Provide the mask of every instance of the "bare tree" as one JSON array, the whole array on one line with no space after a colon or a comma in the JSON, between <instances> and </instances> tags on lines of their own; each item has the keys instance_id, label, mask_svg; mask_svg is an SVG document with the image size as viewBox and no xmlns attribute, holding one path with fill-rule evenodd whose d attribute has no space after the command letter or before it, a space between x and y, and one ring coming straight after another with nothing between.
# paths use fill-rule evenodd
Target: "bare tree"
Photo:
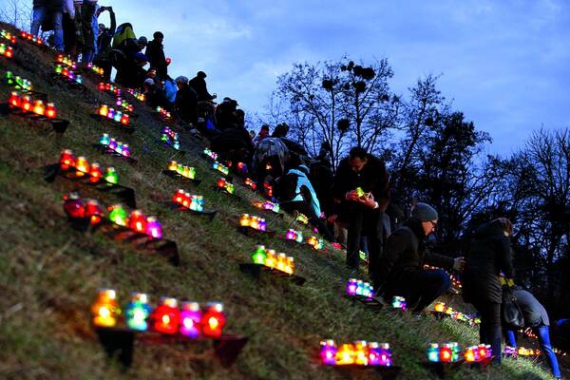
<instances>
[{"instance_id":1,"label":"bare tree","mask_svg":"<svg viewBox=\"0 0 570 380\"><path fill-rule=\"evenodd\" d=\"M7 0L7 2L0 7L0 21L11 24L15 26L20 29L27 30L29 29L31 22L31 18L32 10L30 6L30 2L21 0Z\"/></svg>"},{"instance_id":2,"label":"bare tree","mask_svg":"<svg viewBox=\"0 0 570 380\"><path fill-rule=\"evenodd\" d=\"M388 79L392 77L393 73L386 60L380 61L371 66L356 64L344 56L340 62L327 62L311 65L307 63L294 65L293 70L278 78L278 88L274 93L274 98L280 99L276 104L287 105L286 111L276 116L285 118L293 131L304 138L305 148L310 152L316 153L322 142L326 142L331 148L332 164L335 169L342 156L351 145L362 146L372 152L380 148L380 145L388 135L399 109L395 107L389 92Z\"/></svg>"}]
</instances>

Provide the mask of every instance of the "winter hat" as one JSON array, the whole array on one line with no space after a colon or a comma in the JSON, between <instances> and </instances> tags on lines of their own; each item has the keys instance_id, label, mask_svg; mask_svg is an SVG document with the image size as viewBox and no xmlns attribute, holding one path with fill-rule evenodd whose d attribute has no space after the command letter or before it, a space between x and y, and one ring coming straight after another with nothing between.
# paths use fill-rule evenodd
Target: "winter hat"
<instances>
[{"instance_id":1,"label":"winter hat","mask_svg":"<svg viewBox=\"0 0 570 380\"><path fill-rule=\"evenodd\" d=\"M188 80L189 81L187 77L183 76L178 76L175 80L176 83L179 83L188 84Z\"/></svg>"},{"instance_id":2,"label":"winter hat","mask_svg":"<svg viewBox=\"0 0 570 380\"><path fill-rule=\"evenodd\" d=\"M153 38L156 39L160 38L164 38L164 34L162 32L158 31L157 31L153 34Z\"/></svg>"},{"instance_id":3,"label":"winter hat","mask_svg":"<svg viewBox=\"0 0 570 380\"><path fill-rule=\"evenodd\" d=\"M144 84L151 86L155 84L154 80L151 78L147 78L146 80L145 78Z\"/></svg>"},{"instance_id":4,"label":"winter hat","mask_svg":"<svg viewBox=\"0 0 570 380\"><path fill-rule=\"evenodd\" d=\"M436 210L431 206L425 203L419 203L416 204L416 205L412 212L412 216L419 219L420 221L424 222L438 220L438 214Z\"/></svg>"},{"instance_id":5,"label":"winter hat","mask_svg":"<svg viewBox=\"0 0 570 380\"><path fill-rule=\"evenodd\" d=\"M139 37L137 41L138 43L143 45L147 45L148 42L146 37L144 36L140 36L142 37Z\"/></svg>"}]
</instances>

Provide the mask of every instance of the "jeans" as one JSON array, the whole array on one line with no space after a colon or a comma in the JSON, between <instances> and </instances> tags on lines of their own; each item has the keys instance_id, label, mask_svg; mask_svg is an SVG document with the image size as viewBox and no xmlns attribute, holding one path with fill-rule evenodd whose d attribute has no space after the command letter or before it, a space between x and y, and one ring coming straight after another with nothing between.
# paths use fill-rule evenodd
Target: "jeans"
<instances>
[{"instance_id":1,"label":"jeans","mask_svg":"<svg viewBox=\"0 0 570 380\"><path fill-rule=\"evenodd\" d=\"M450 288L451 282L449 275L444 270L440 269L430 270L421 270L414 276L413 280L414 282L411 297L411 304L417 303L413 311L415 313L419 313Z\"/></svg>"},{"instance_id":2,"label":"jeans","mask_svg":"<svg viewBox=\"0 0 570 380\"><path fill-rule=\"evenodd\" d=\"M472 302L480 315L481 319L480 330L480 342L483 344L487 344L491 346L492 354L496 363L500 365L502 352L501 351L501 318L500 313L502 304L485 301Z\"/></svg>"},{"instance_id":3,"label":"jeans","mask_svg":"<svg viewBox=\"0 0 570 380\"><path fill-rule=\"evenodd\" d=\"M49 14L46 6L41 6L33 9L32 21L31 28L31 33L35 36L39 35L39 30L41 25L47 16L51 16L55 35L55 48L59 51L64 51L63 26L63 16L62 12L55 11L50 13Z\"/></svg>"},{"instance_id":4,"label":"jeans","mask_svg":"<svg viewBox=\"0 0 570 380\"><path fill-rule=\"evenodd\" d=\"M538 326L532 327L533 332L537 335L542 351L548 360L553 374L555 378L561 378L561 374L557 358L552 348L550 340L549 331L549 327L544 325L540 325ZM507 336L508 344L512 347L517 347L516 338L516 332L512 330L507 330L506 334Z\"/></svg>"},{"instance_id":5,"label":"jeans","mask_svg":"<svg viewBox=\"0 0 570 380\"><path fill-rule=\"evenodd\" d=\"M369 264L369 275L373 284L377 284L381 282L379 276L380 257L382 252L382 247L383 235L382 226L383 213L377 210L365 209L363 205L362 207L354 207L349 214L349 221L347 239L347 249L346 264L349 268L358 269L359 265L359 254L361 246L361 240L362 236L367 236Z\"/></svg>"}]
</instances>

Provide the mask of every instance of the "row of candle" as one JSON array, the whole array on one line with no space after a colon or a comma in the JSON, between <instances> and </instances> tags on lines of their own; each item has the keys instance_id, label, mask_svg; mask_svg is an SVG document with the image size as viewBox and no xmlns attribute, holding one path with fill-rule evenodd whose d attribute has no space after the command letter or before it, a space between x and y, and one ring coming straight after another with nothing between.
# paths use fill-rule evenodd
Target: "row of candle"
<instances>
[{"instance_id":1,"label":"row of candle","mask_svg":"<svg viewBox=\"0 0 570 380\"><path fill-rule=\"evenodd\" d=\"M335 366L344 365L379 366L392 366L393 362L393 357L392 352L388 343L367 342L362 340L351 343L345 343L338 346L335 341L330 339L321 341L320 346L320 354L322 363L326 365L331 365Z\"/></svg>"},{"instance_id":2,"label":"row of candle","mask_svg":"<svg viewBox=\"0 0 570 380\"><path fill-rule=\"evenodd\" d=\"M134 106L129 103L124 99L120 97L117 97L115 100L115 104L117 107L121 107L125 112L130 112L130 113L134 112Z\"/></svg>"},{"instance_id":3,"label":"row of candle","mask_svg":"<svg viewBox=\"0 0 570 380\"><path fill-rule=\"evenodd\" d=\"M325 245L324 240L315 236L310 236L307 240L307 244L308 244L314 249L318 251L324 249Z\"/></svg>"},{"instance_id":4,"label":"row of candle","mask_svg":"<svg viewBox=\"0 0 570 380\"><path fill-rule=\"evenodd\" d=\"M65 77L68 81L78 83L76 84L81 84L83 83L83 79L81 75L76 74L73 70L69 69L66 67L62 67L62 65L58 64L56 64L55 69L55 73L58 75Z\"/></svg>"},{"instance_id":5,"label":"row of candle","mask_svg":"<svg viewBox=\"0 0 570 380\"><path fill-rule=\"evenodd\" d=\"M78 67L77 66L76 62L71 59L70 57L63 54L58 54L56 57L56 65L62 66L62 65L74 70Z\"/></svg>"},{"instance_id":6,"label":"row of candle","mask_svg":"<svg viewBox=\"0 0 570 380\"><path fill-rule=\"evenodd\" d=\"M118 97L121 96L121 89L117 86L113 84L109 83L101 82L98 85L98 90L107 92L114 96Z\"/></svg>"},{"instance_id":7,"label":"row of candle","mask_svg":"<svg viewBox=\"0 0 570 380\"><path fill-rule=\"evenodd\" d=\"M78 177L89 176L89 181L93 183L97 183L102 179L111 184L118 184L118 175L113 167L108 167L103 175L100 165L97 163L89 163L85 156L81 156L75 157L72 150L66 149L61 151L59 160L60 170L67 171L73 169L75 170Z\"/></svg>"},{"instance_id":8,"label":"row of candle","mask_svg":"<svg viewBox=\"0 0 570 380\"><path fill-rule=\"evenodd\" d=\"M370 298L374 298L374 293L372 285L370 283L354 278L349 278L346 287L346 292L348 296L352 296Z\"/></svg>"},{"instance_id":9,"label":"row of candle","mask_svg":"<svg viewBox=\"0 0 570 380\"><path fill-rule=\"evenodd\" d=\"M204 212L204 200L203 196L199 195L191 194L182 189L175 190L172 200L173 202L182 206L188 208L193 211L200 212Z\"/></svg>"},{"instance_id":10,"label":"row of candle","mask_svg":"<svg viewBox=\"0 0 570 380\"><path fill-rule=\"evenodd\" d=\"M271 198L273 197L273 187L269 184L266 182L264 182L264 192L266 195L267 196Z\"/></svg>"},{"instance_id":11,"label":"row of candle","mask_svg":"<svg viewBox=\"0 0 570 380\"><path fill-rule=\"evenodd\" d=\"M281 271L290 275L294 274L295 266L294 258L286 255L285 253L276 253L276 251L272 249L267 249L262 245L257 245L254 249L252 256L252 261L257 264L259 264Z\"/></svg>"},{"instance_id":12,"label":"row of candle","mask_svg":"<svg viewBox=\"0 0 570 380\"><path fill-rule=\"evenodd\" d=\"M105 132L99 139L99 144L107 149L120 155L124 157L131 157L131 151L129 145L120 141L117 141L115 138L111 137Z\"/></svg>"},{"instance_id":13,"label":"row of candle","mask_svg":"<svg viewBox=\"0 0 570 380\"><path fill-rule=\"evenodd\" d=\"M162 239L162 226L154 216L145 216L143 212L139 210L134 210L129 214L121 204L116 204L107 208L109 220L118 225L129 228L135 232L147 235L154 239ZM85 218L89 219L91 225L97 225L105 216L105 209L96 200L90 199L82 199L75 193L64 195L64 209L67 215L72 218Z\"/></svg>"},{"instance_id":14,"label":"row of candle","mask_svg":"<svg viewBox=\"0 0 570 380\"><path fill-rule=\"evenodd\" d=\"M32 90L32 86L31 81L30 81L19 76L15 76L11 71L6 71L4 78L5 80L7 85L15 87L16 90L26 91L30 91Z\"/></svg>"},{"instance_id":15,"label":"row of candle","mask_svg":"<svg viewBox=\"0 0 570 380\"><path fill-rule=\"evenodd\" d=\"M391 305L393 309L398 309L403 311L407 310L407 303L405 298L401 296L397 296L397 295L392 298Z\"/></svg>"},{"instance_id":16,"label":"row of candle","mask_svg":"<svg viewBox=\"0 0 570 380\"><path fill-rule=\"evenodd\" d=\"M475 346L471 346L464 350L462 355L460 351L459 344L454 342L440 344L436 343L430 343L427 350L427 357L430 362L439 363L448 363L457 362L461 355L464 359L468 363L478 362L492 357L491 346L482 344Z\"/></svg>"},{"instance_id":17,"label":"row of candle","mask_svg":"<svg viewBox=\"0 0 570 380\"><path fill-rule=\"evenodd\" d=\"M249 227L256 230L263 232L267 232L267 223L265 219L260 217L247 214L242 214L240 217L239 222L240 226L245 227Z\"/></svg>"},{"instance_id":18,"label":"row of candle","mask_svg":"<svg viewBox=\"0 0 570 380\"><path fill-rule=\"evenodd\" d=\"M224 178L220 178L217 183L218 188L219 188L225 191L230 194L234 194L235 192L235 187L232 183L228 181Z\"/></svg>"},{"instance_id":19,"label":"row of candle","mask_svg":"<svg viewBox=\"0 0 570 380\"><path fill-rule=\"evenodd\" d=\"M162 131L161 136L161 141L171 146L175 149L179 150L180 148L180 143L178 133L175 132L167 126L165 126Z\"/></svg>"},{"instance_id":20,"label":"row of candle","mask_svg":"<svg viewBox=\"0 0 570 380\"><path fill-rule=\"evenodd\" d=\"M96 74L100 76L103 76L104 74L104 69L95 65L91 62L90 61L87 65L87 68Z\"/></svg>"},{"instance_id":21,"label":"row of candle","mask_svg":"<svg viewBox=\"0 0 570 380\"><path fill-rule=\"evenodd\" d=\"M301 231L299 231L292 229L290 229L286 232L285 236L286 240L290 240L295 241L298 243L302 243L303 241L303 235Z\"/></svg>"},{"instance_id":22,"label":"row of candle","mask_svg":"<svg viewBox=\"0 0 570 380\"><path fill-rule=\"evenodd\" d=\"M297 216L296 220L300 223L304 225L308 225L309 221L308 217L305 215L301 213Z\"/></svg>"},{"instance_id":23,"label":"row of candle","mask_svg":"<svg viewBox=\"0 0 570 380\"><path fill-rule=\"evenodd\" d=\"M257 188L257 186L255 182L250 178L245 178L244 183L245 186L255 191Z\"/></svg>"},{"instance_id":24,"label":"row of candle","mask_svg":"<svg viewBox=\"0 0 570 380\"><path fill-rule=\"evenodd\" d=\"M173 160L169 162L168 166L168 170L174 172L181 176L189 179L194 180L196 176L196 171L194 167L191 167L180 164L176 161Z\"/></svg>"},{"instance_id":25,"label":"row of candle","mask_svg":"<svg viewBox=\"0 0 570 380\"><path fill-rule=\"evenodd\" d=\"M57 110L53 103L49 103L45 104L42 100L34 100L31 96L25 95L21 95L17 92L12 92L8 101L11 108L18 108L25 113L30 112L39 116L44 116L49 119L53 119L57 117Z\"/></svg>"},{"instance_id":26,"label":"row of candle","mask_svg":"<svg viewBox=\"0 0 570 380\"><path fill-rule=\"evenodd\" d=\"M247 165L243 162L238 162L235 166L235 170L239 173L243 174L247 174L248 173L248 169ZM228 166L232 166L230 162Z\"/></svg>"},{"instance_id":27,"label":"row of candle","mask_svg":"<svg viewBox=\"0 0 570 380\"><path fill-rule=\"evenodd\" d=\"M39 37L27 32L22 30L20 33L19 37L27 41L35 44L40 46L45 45L45 44L42 38Z\"/></svg>"},{"instance_id":28,"label":"row of candle","mask_svg":"<svg viewBox=\"0 0 570 380\"><path fill-rule=\"evenodd\" d=\"M279 213L280 209L280 207L278 203L274 203L269 201L253 201L252 204L255 207L259 209L265 210L272 211L276 213Z\"/></svg>"},{"instance_id":29,"label":"row of candle","mask_svg":"<svg viewBox=\"0 0 570 380\"><path fill-rule=\"evenodd\" d=\"M81 199L77 193L71 193L63 195L64 203L64 210L69 217L74 218L88 218L91 225L95 225L101 222L101 220L104 216L104 212L103 209L97 201L93 199Z\"/></svg>"},{"instance_id":30,"label":"row of candle","mask_svg":"<svg viewBox=\"0 0 570 380\"><path fill-rule=\"evenodd\" d=\"M451 342L442 344L434 343L430 343L427 350L427 355L428 361L433 362L455 362L459 360L460 350L459 346L457 342Z\"/></svg>"},{"instance_id":31,"label":"row of candle","mask_svg":"<svg viewBox=\"0 0 570 380\"><path fill-rule=\"evenodd\" d=\"M528 357L539 356L541 353L539 349L536 349L520 347L517 348L509 346L505 346L503 354L504 353L505 356L519 356Z\"/></svg>"},{"instance_id":32,"label":"row of candle","mask_svg":"<svg viewBox=\"0 0 570 380\"><path fill-rule=\"evenodd\" d=\"M473 362L477 362L481 361L485 359L491 358L492 352L490 345L479 344L481 345L468 347L463 353L463 356L466 362L470 363Z\"/></svg>"},{"instance_id":33,"label":"row of candle","mask_svg":"<svg viewBox=\"0 0 570 380\"><path fill-rule=\"evenodd\" d=\"M171 118L171 113L167 110L164 108L160 106L157 106L155 110L155 112L159 114L160 117L165 119L170 120Z\"/></svg>"},{"instance_id":34,"label":"row of candle","mask_svg":"<svg viewBox=\"0 0 570 380\"><path fill-rule=\"evenodd\" d=\"M114 121L123 125L128 126L130 123L130 116L126 113L124 113L109 106L105 104L101 104L97 109L96 113L101 116Z\"/></svg>"},{"instance_id":35,"label":"row of candle","mask_svg":"<svg viewBox=\"0 0 570 380\"><path fill-rule=\"evenodd\" d=\"M437 313L444 314L452 318L452 319L468 323L472 325L479 324L480 320L477 318L472 318L468 316L463 313L456 311L451 307L442 302L435 302L433 311Z\"/></svg>"},{"instance_id":36,"label":"row of candle","mask_svg":"<svg viewBox=\"0 0 570 380\"><path fill-rule=\"evenodd\" d=\"M142 93L133 89L127 88L126 91L128 93L134 97L141 102L145 102L146 97L145 94Z\"/></svg>"},{"instance_id":37,"label":"row of candle","mask_svg":"<svg viewBox=\"0 0 570 380\"><path fill-rule=\"evenodd\" d=\"M1 30L0 31L0 38L8 40L11 44L16 44L17 42L17 40L16 35L13 34L4 29L3 29Z\"/></svg>"},{"instance_id":38,"label":"row of candle","mask_svg":"<svg viewBox=\"0 0 570 380\"><path fill-rule=\"evenodd\" d=\"M218 170L220 172L225 175L228 175L229 173L229 168L225 166L219 162L218 161L214 161L212 166L214 170Z\"/></svg>"},{"instance_id":39,"label":"row of candle","mask_svg":"<svg viewBox=\"0 0 570 380\"><path fill-rule=\"evenodd\" d=\"M3 56L7 58L13 58L14 54L14 52L13 47L8 44L4 43L5 42L0 42L0 56Z\"/></svg>"},{"instance_id":40,"label":"row of candle","mask_svg":"<svg viewBox=\"0 0 570 380\"><path fill-rule=\"evenodd\" d=\"M218 154L214 152L208 148L205 148L203 152L203 154L210 158L211 159L215 161L218 159Z\"/></svg>"},{"instance_id":41,"label":"row of candle","mask_svg":"<svg viewBox=\"0 0 570 380\"><path fill-rule=\"evenodd\" d=\"M129 302L124 309L124 319L126 326L130 329L141 332L154 331L170 335L179 334L194 339L202 337L220 337L226 324L226 316L224 312L223 304L215 302L208 303L203 306L196 302L184 302L178 308L178 300L171 297L162 297L154 310L149 303L148 295L144 293L133 293ZM101 289L91 307L93 318L93 324L98 327L115 327L120 323L121 309L114 290L110 289Z\"/></svg>"},{"instance_id":42,"label":"row of candle","mask_svg":"<svg viewBox=\"0 0 570 380\"><path fill-rule=\"evenodd\" d=\"M130 228L132 231L145 234L154 239L162 239L163 235L162 230L162 226L154 216L146 216L141 210L133 210L129 215L122 205L118 204L109 207L109 220L118 225Z\"/></svg>"}]
</instances>

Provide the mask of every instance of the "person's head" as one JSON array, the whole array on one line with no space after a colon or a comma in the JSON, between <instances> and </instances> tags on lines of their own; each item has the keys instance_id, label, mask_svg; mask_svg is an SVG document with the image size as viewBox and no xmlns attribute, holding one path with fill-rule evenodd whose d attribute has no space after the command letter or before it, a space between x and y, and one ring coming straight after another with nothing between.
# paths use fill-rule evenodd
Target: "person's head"
<instances>
[{"instance_id":1,"label":"person's head","mask_svg":"<svg viewBox=\"0 0 570 380\"><path fill-rule=\"evenodd\" d=\"M492 223L497 224L502 227L504 232L507 237L511 236L513 232L513 226L512 222L508 219L504 217L500 217L493 220Z\"/></svg>"},{"instance_id":2,"label":"person's head","mask_svg":"<svg viewBox=\"0 0 570 380\"><path fill-rule=\"evenodd\" d=\"M187 85L188 85L188 81L189 81L187 77L183 76L178 76L175 80L175 82L177 86L179 89Z\"/></svg>"},{"instance_id":3,"label":"person's head","mask_svg":"<svg viewBox=\"0 0 570 380\"><path fill-rule=\"evenodd\" d=\"M203 79L207 77L206 73L202 71L198 71L197 76L198 77Z\"/></svg>"},{"instance_id":4,"label":"person's head","mask_svg":"<svg viewBox=\"0 0 570 380\"><path fill-rule=\"evenodd\" d=\"M137 42L138 47L139 51L145 48L146 47L148 42L146 37L142 36L136 40Z\"/></svg>"},{"instance_id":5,"label":"person's head","mask_svg":"<svg viewBox=\"0 0 570 380\"><path fill-rule=\"evenodd\" d=\"M420 221L425 235L426 236L434 232L437 225L438 219L438 214L436 210L431 206L425 203L420 202L417 203L412 211L412 216Z\"/></svg>"},{"instance_id":6,"label":"person's head","mask_svg":"<svg viewBox=\"0 0 570 380\"><path fill-rule=\"evenodd\" d=\"M285 123L283 123L276 126L272 135L272 136L277 137L285 137L287 134L289 130L289 126Z\"/></svg>"},{"instance_id":7,"label":"person's head","mask_svg":"<svg viewBox=\"0 0 570 380\"><path fill-rule=\"evenodd\" d=\"M143 83L144 87L148 89L149 88L155 85L155 82L153 78L150 77L146 79L145 80Z\"/></svg>"},{"instance_id":8,"label":"person's head","mask_svg":"<svg viewBox=\"0 0 570 380\"><path fill-rule=\"evenodd\" d=\"M349 155L348 161L349 165L353 171L358 172L362 171L366 165L368 161L368 155L365 149L361 147L355 147L350 150Z\"/></svg>"},{"instance_id":9,"label":"person's head","mask_svg":"<svg viewBox=\"0 0 570 380\"><path fill-rule=\"evenodd\" d=\"M155 33L154 31L153 38L156 40L160 40L161 43L164 38L164 36L162 32L158 31L156 31Z\"/></svg>"}]
</instances>

